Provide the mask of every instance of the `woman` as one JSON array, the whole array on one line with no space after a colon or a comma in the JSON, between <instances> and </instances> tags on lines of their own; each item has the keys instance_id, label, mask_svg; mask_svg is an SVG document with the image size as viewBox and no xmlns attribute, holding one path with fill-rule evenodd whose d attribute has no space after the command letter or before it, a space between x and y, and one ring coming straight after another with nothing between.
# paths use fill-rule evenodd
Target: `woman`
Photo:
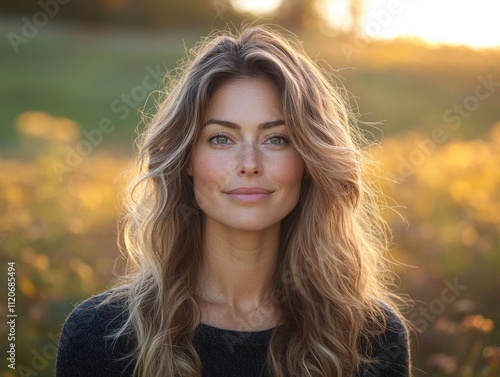
<instances>
[{"instance_id":1,"label":"woman","mask_svg":"<svg viewBox=\"0 0 500 377\"><path fill-rule=\"evenodd\" d=\"M123 237L132 268L120 287L90 299L78 306L66 321L61 337L57 365L57 376L348 376L357 375L410 376L408 340L405 324L390 304L383 255L386 249L384 229L377 210L377 199L363 176L366 166L353 120L340 95L297 44L264 27L250 27L236 36L218 35L202 43L176 82L172 83L156 115L142 136L138 158L139 175L131 185Z\"/></svg>"}]
</instances>

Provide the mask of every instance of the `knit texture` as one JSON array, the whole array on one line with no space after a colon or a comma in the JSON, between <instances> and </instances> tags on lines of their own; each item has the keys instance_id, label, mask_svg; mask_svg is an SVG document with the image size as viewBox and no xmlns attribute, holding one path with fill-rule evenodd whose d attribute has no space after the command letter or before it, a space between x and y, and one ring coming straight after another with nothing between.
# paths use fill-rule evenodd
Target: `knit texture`
<instances>
[{"instance_id":1,"label":"knit texture","mask_svg":"<svg viewBox=\"0 0 500 377\"><path fill-rule=\"evenodd\" d=\"M100 305L109 295L109 291L84 301L72 311L65 323L60 337L56 368L56 377L131 377L134 369L134 361L126 358L132 345L125 339L119 339L114 345L105 337L121 326L126 318L126 313L123 306L115 303L107 303ZM254 332L246 332L220 329L201 323L193 340L202 362L202 377L260 377L265 375L260 373L264 368L268 346L273 329ZM359 376L373 376L396 377L410 376L410 367L407 332L401 321L389 308L384 306L387 323L387 328L384 334L372 342L372 356L380 361L376 366L365 367Z\"/></svg>"}]
</instances>

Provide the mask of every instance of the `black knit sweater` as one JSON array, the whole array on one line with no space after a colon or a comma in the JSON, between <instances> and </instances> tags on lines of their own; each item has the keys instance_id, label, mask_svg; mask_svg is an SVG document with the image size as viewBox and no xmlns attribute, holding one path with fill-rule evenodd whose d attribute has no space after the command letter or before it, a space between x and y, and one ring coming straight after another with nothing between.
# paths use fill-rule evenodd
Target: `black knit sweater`
<instances>
[{"instance_id":1,"label":"black knit sweater","mask_svg":"<svg viewBox=\"0 0 500 377\"><path fill-rule=\"evenodd\" d=\"M131 377L134 367L133 362L123 360L130 350L130 344L124 339L120 339L113 347L105 337L121 326L125 318L124 306L108 303L98 306L110 293L106 293L92 297L76 307L65 322L60 338L56 370L56 377L123 377ZM194 339L202 364L202 377L259 377L264 366L269 342L273 329L254 332L245 332L220 329L201 323ZM377 366L366 367L358 376L372 376L401 377L410 375L409 355L407 331L397 316L389 309L385 308L387 327L385 334L372 342L372 356L380 361Z\"/></svg>"}]
</instances>

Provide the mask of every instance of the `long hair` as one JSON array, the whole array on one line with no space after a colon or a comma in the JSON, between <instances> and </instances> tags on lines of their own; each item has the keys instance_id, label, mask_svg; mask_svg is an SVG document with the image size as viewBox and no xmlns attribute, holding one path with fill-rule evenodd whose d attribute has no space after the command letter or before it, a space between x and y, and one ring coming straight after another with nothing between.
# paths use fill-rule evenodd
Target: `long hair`
<instances>
[{"instance_id":1,"label":"long hair","mask_svg":"<svg viewBox=\"0 0 500 377\"><path fill-rule=\"evenodd\" d=\"M249 27L235 35L228 32L214 34L195 47L176 78L170 81L155 116L149 122L139 141L136 178L130 182L123 230L124 240L130 268L124 283L128 289L115 291L114 297L120 296L125 300L128 315L126 323L113 337L133 336L135 347L129 356L135 361L135 375L140 376L201 376L201 362L193 342L201 317L196 292L202 257L203 214L196 204L192 182L185 170L202 125L208 104L215 90L225 83L236 78L263 77L275 85L281 98L282 110L292 143L306 165L298 204L282 222L278 264L274 279L273 299L283 316L283 324L273 330L266 363L269 372L276 377L293 376L351 376L367 359L370 340L384 329L381 301L391 302L391 295L387 286L386 253L388 232L380 216L377 195L365 178L366 160L361 137L343 94L324 71L310 60L293 37L280 34L265 27Z\"/></svg>"}]
</instances>

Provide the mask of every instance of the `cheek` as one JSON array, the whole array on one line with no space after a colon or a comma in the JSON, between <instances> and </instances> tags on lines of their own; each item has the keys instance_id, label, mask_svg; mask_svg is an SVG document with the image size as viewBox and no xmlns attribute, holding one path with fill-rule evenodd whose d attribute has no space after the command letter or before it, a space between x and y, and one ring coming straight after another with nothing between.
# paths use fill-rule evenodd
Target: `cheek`
<instances>
[{"instance_id":1,"label":"cheek","mask_svg":"<svg viewBox=\"0 0 500 377\"><path fill-rule=\"evenodd\" d=\"M295 189L299 190L303 175L304 171L304 165L302 161L298 155L294 153L286 158L278 160L273 166L273 175L275 179L282 187L286 187L291 190Z\"/></svg>"},{"instance_id":2,"label":"cheek","mask_svg":"<svg viewBox=\"0 0 500 377\"><path fill-rule=\"evenodd\" d=\"M199 201L206 201L212 199L214 195L224 188L227 188L230 182L230 169L235 167L231 159L224 158L223 156L216 156L209 154L203 154L201 153L193 156L192 164L194 187L196 197L199 205L203 205Z\"/></svg>"}]
</instances>

